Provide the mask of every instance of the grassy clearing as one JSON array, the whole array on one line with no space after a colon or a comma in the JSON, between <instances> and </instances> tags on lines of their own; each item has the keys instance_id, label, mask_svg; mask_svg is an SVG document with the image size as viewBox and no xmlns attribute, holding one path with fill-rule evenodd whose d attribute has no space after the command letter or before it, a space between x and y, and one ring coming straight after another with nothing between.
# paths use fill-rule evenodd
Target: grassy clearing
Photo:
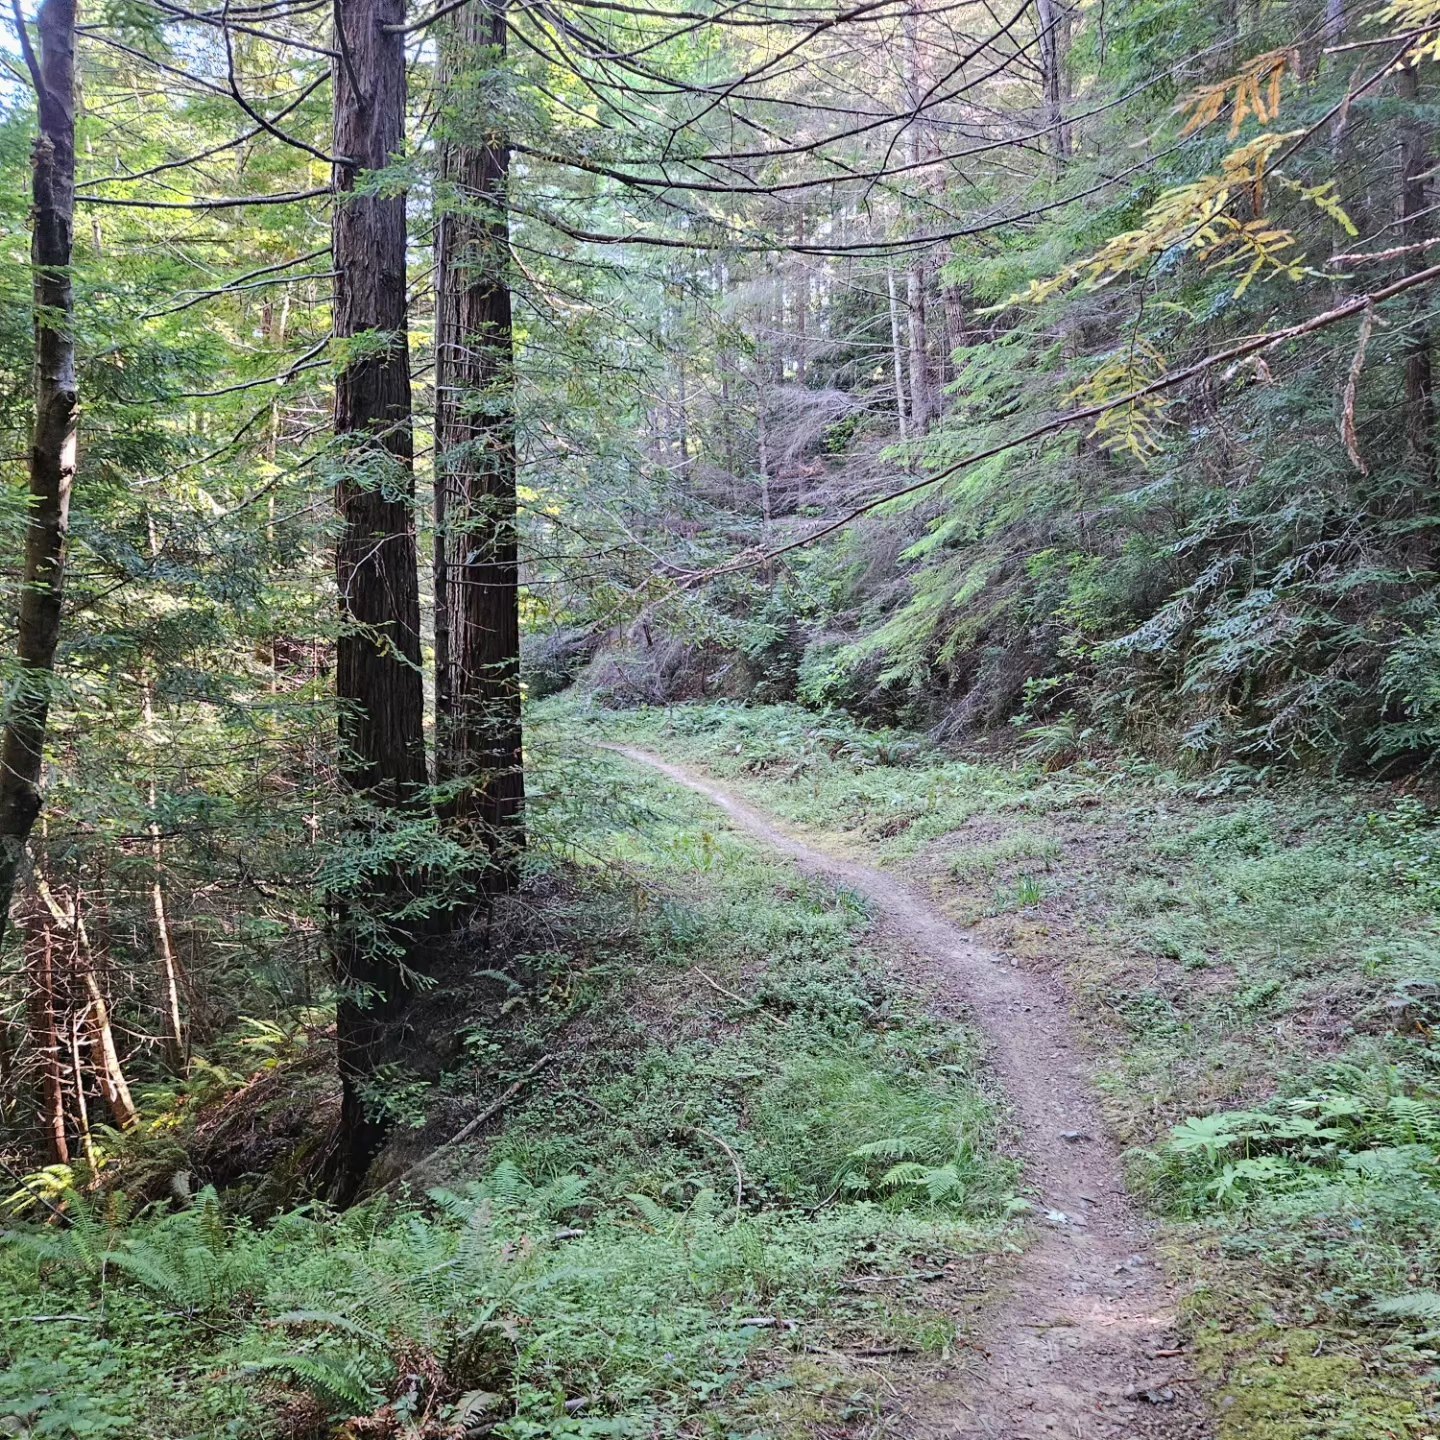
<instances>
[{"instance_id":1,"label":"grassy clearing","mask_svg":"<svg viewBox=\"0 0 1440 1440\"><path fill-rule=\"evenodd\" d=\"M933 1018L864 945L866 917L855 897L817 885L720 829L704 804L602 757L541 771L537 817L556 855L554 875L505 984L513 1031L484 1033L463 990L429 1001L456 1034L449 1070L431 1081L397 1080L397 1108L419 1154L523 1070L517 1042L544 1043L557 1058L493 1139L449 1156L442 1186L335 1215L311 1206L261 1221L242 1218L214 1192L133 1212L121 1194L66 1198L70 1227L19 1225L0 1246L0 1433L40 1437L290 1437L340 1434L434 1440L464 1432L499 1437L786 1436L874 1427L888 1394L867 1350L912 1356L922 1370L950 1354L989 1257L1009 1247L1013 1169L994 1155L995 1114L976 1077L973 1037Z\"/></svg>"},{"instance_id":2,"label":"grassy clearing","mask_svg":"<svg viewBox=\"0 0 1440 1440\"><path fill-rule=\"evenodd\" d=\"M1135 1183L1171 1222L1176 1269L1189 1280L1197 1365L1217 1383L1220 1433L1235 1440L1349 1440L1437 1434L1440 1318L1440 1052L1432 1028L1440 1019L1440 827L1427 806L1384 787L1261 782L1237 773L1195 779L1144 763L1080 763L1052 772L1037 762L954 759L910 735L865 732L842 720L785 708L708 707L579 717L611 737L620 735L725 776L770 811L907 874L956 917L1034 968L1063 974L1085 1017L1114 1129L1133 1147Z\"/></svg>"}]
</instances>

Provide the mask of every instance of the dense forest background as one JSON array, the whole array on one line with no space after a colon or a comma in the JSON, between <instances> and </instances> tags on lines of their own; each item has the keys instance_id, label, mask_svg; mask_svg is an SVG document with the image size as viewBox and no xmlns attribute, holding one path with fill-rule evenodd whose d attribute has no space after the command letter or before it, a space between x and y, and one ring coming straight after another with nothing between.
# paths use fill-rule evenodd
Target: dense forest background
<instances>
[{"instance_id":1,"label":"dense forest background","mask_svg":"<svg viewBox=\"0 0 1440 1440\"><path fill-rule=\"evenodd\" d=\"M476 0L415 10L384 0L232 0L209 10L158 0L45 0L0 53L0 565L7 695L0 876L13 895L0 961L0 1156L32 1220L115 1185L154 1199L179 1175L252 1186L253 1214L320 1194L344 1206L415 1162L404 1142L457 1043L496 1092L546 1061L515 1000L522 928L558 905L634 802L573 732L538 723L522 746L527 707L568 690L613 710L711 700L796 704L830 717L855 755L886 726L1041 768L1137 755L1222 792L1290 773L1426 787L1440 730L1439 479L1433 367L1440 4L1245 0L896 0L655 6L596 0ZM456 967L493 977L461 1039L445 1032Z\"/></svg>"}]
</instances>

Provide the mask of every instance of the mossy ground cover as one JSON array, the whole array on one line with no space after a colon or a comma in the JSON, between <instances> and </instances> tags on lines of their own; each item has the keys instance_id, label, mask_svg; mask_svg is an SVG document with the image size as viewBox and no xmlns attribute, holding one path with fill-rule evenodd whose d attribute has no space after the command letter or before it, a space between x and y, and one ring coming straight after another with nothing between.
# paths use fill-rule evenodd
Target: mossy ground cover
<instances>
[{"instance_id":1,"label":"mossy ground cover","mask_svg":"<svg viewBox=\"0 0 1440 1440\"><path fill-rule=\"evenodd\" d=\"M1174 1269L1189 1283L1195 1371L1215 1384L1219 1432L1236 1440L1344 1440L1440 1434L1435 1400L1440 1329L1440 1069L1440 831L1431 807L1398 788L1244 774L1188 775L1137 760L1078 761L1058 770L1023 755L952 755L907 732L874 732L793 708L714 706L601 714L570 709L571 721L718 774L770 812L904 874L987 941L1035 970L1064 976L1095 1049L1097 1074L1116 1133L1130 1146L1134 1184L1168 1222Z\"/></svg>"},{"instance_id":2,"label":"mossy ground cover","mask_svg":"<svg viewBox=\"0 0 1440 1440\"><path fill-rule=\"evenodd\" d=\"M948 1363L996 1262L1015 1246L1008 1207L1016 1175L996 1153L997 1112L977 1073L975 1037L944 1020L867 943L864 907L723 830L708 806L602 756L562 764L567 737L538 760L536 838L550 869L520 906L523 952L489 980L506 995L507 1028L486 1032L472 990L426 998L454 1036L443 1075L396 1077L391 1102L412 1159L519 1076L542 1045L552 1062L489 1137L448 1151L424 1172L428 1194L409 1186L338 1216L315 1204L263 1216L237 1214L238 1191L139 1205L123 1198L124 1170L105 1192L57 1196L71 1223L40 1225L33 1209L0 1242L0 1433L36 1437L413 1437L780 1436L874 1434L894 1398L897 1366L924 1377Z\"/></svg>"}]
</instances>

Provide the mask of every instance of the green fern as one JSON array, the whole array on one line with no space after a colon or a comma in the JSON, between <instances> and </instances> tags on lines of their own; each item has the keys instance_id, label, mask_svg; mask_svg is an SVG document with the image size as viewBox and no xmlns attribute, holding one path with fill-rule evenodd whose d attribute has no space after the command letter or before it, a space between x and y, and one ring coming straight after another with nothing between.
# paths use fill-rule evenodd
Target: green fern
<instances>
[{"instance_id":1,"label":"green fern","mask_svg":"<svg viewBox=\"0 0 1440 1440\"><path fill-rule=\"evenodd\" d=\"M877 1183L877 1187L883 1190L891 1190L907 1186L924 1185L932 1168L915 1160L904 1160L891 1167L882 1175Z\"/></svg>"},{"instance_id":2,"label":"green fern","mask_svg":"<svg viewBox=\"0 0 1440 1440\"><path fill-rule=\"evenodd\" d=\"M672 1227L676 1218L673 1213L649 1197L639 1193L630 1193L626 1197L639 1213L643 1219L658 1230L667 1231Z\"/></svg>"},{"instance_id":3,"label":"green fern","mask_svg":"<svg viewBox=\"0 0 1440 1440\"><path fill-rule=\"evenodd\" d=\"M347 1333L376 1346L384 1345L384 1338L374 1330L360 1324L341 1312L313 1309L296 1309L275 1316L272 1322L275 1326L316 1327Z\"/></svg>"},{"instance_id":4,"label":"green fern","mask_svg":"<svg viewBox=\"0 0 1440 1440\"><path fill-rule=\"evenodd\" d=\"M75 1189L74 1169L68 1164L52 1164L24 1176L20 1188L0 1200L0 1213L18 1218L39 1213L65 1200Z\"/></svg>"},{"instance_id":5,"label":"green fern","mask_svg":"<svg viewBox=\"0 0 1440 1440\"><path fill-rule=\"evenodd\" d=\"M1440 1325L1440 1291L1420 1291L1375 1302L1371 1306L1373 1313L1386 1319L1419 1321L1433 1325Z\"/></svg>"},{"instance_id":6,"label":"green fern","mask_svg":"<svg viewBox=\"0 0 1440 1440\"><path fill-rule=\"evenodd\" d=\"M372 1383L355 1354L332 1352L291 1353L263 1358L244 1367L251 1373L276 1373L319 1400L337 1414L343 1416L363 1415L373 1411L383 1400L383 1395Z\"/></svg>"},{"instance_id":7,"label":"green fern","mask_svg":"<svg viewBox=\"0 0 1440 1440\"><path fill-rule=\"evenodd\" d=\"M851 1159L863 1160L874 1159L908 1159L918 1154L923 1145L922 1141L916 1137L902 1135L866 1143L852 1149L849 1153Z\"/></svg>"}]
</instances>

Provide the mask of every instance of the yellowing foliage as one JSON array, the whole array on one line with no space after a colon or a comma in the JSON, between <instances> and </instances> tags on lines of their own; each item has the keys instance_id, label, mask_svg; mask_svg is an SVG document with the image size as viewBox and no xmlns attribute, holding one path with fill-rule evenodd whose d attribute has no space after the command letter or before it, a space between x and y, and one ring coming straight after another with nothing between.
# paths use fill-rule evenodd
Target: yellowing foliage
<instances>
[{"instance_id":1,"label":"yellowing foliage","mask_svg":"<svg viewBox=\"0 0 1440 1440\"><path fill-rule=\"evenodd\" d=\"M1212 123L1222 115L1228 99L1231 104L1230 139L1237 137L1246 118L1252 115L1262 124L1270 124L1279 115L1282 81L1287 71L1300 74L1300 59L1298 49L1286 48L1265 53L1250 60L1242 71L1213 84L1200 87L1184 99L1177 108L1179 113L1187 116L1181 135L1189 135Z\"/></svg>"},{"instance_id":2,"label":"yellowing foliage","mask_svg":"<svg viewBox=\"0 0 1440 1440\"><path fill-rule=\"evenodd\" d=\"M1407 58L1411 64L1427 59L1440 61L1440 0L1392 0L1371 17L1377 22L1394 26L1401 34L1414 31L1429 31L1422 36Z\"/></svg>"},{"instance_id":3,"label":"yellowing foliage","mask_svg":"<svg viewBox=\"0 0 1440 1440\"><path fill-rule=\"evenodd\" d=\"M1108 450L1128 452L1143 464L1160 449L1159 432L1168 402L1163 395L1157 393L1127 399L1101 413L1090 433ZM1162 377L1168 368L1161 353L1146 341L1138 339L1123 352L1106 358L1094 372L1064 397L1082 407L1104 404L1112 396L1127 395Z\"/></svg>"},{"instance_id":4,"label":"yellowing foliage","mask_svg":"<svg viewBox=\"0 0 1440 1440\"><path fill-rule=\"evenodd\" d=\"M1293 233L1264 219L1264 183L1270 178L1312 203L1353 235L1357 232L1334 194L1333 183L1307 188L1268 171L1280 150L1303 131L1265 133L1230 152L1223 160L1219 172L1192 183L1167 190L1147 209L1141 226L1114 236L1096 251L1008 298L1005 304L1042 302L1074 284L1093 291L1125 276L1134 276L1154 268L1167 253L1194 253L1201 262L1216 267L1245 267L1235 294L1242 294L1259 274L1274 270L1296 281L1306 272L1291 252L1297 242ZM1230 211L1240 199L1247 199L1252 218L1239 218Z\"/></svg>"}]
</instances>

